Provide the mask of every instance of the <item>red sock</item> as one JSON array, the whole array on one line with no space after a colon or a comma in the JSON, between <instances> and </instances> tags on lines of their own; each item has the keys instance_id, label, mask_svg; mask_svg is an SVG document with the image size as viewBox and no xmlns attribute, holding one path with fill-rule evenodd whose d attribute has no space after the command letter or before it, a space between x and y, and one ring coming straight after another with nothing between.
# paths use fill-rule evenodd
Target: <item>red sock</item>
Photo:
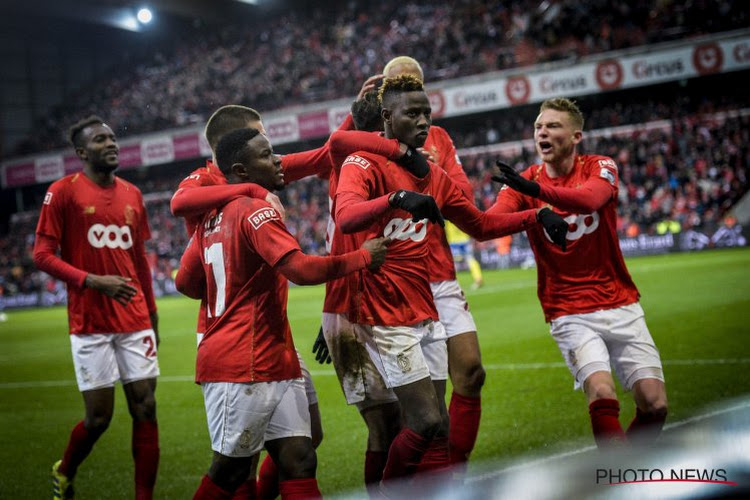
<instances>
[{"instance_id":1,"label":"red sock","mask_svg":"<svg viewBox=\"0 0 750 500\"><path fill-rule=\"evenodd\" d=\"M381 480L386 481L410 475L414 473L417 465L428 448L430 441L407 427L404 427L391 444Z\"/></svg>"},{"instance_id":2,"label":"red sock","mask_svg":"<svg viewBox=\"0 0 750 500\"><path fill-rule=\"evenodd\" d=\"M636 441L644 445L653 443L659 436L666 419L666 412L654 413L645 413L636 407L636 414L629 426L626 432L627 438L632 441Z\"/></svg>"},{"instance_id":3,"label":"red sock","mask_svg":"<svg viewBox=\"0 0 750 500\"><path fill-rule=\"evenodd\" d=\"M453 464L465 463L474 447L477 437L479 428L481 413L481 397L474 397L462 396L454 391L452 394L449 408L450 426L449 434L450 444L450 459Z\"/></svg>"},{"instance_id":4,"label":"red sock","mask_svg":"<svg viewBox=\"0 0 750 500\"><path fill-rule=\"evenodd\" d=\"M430 471L437 472L443 472L448 470L451 464L449 448L449 441L447 437L440 437L433 440L424 454L417 468L418 473Z\"/></svg>"},{"instance_id":5,"label":"red sock","mask_svg":"<svg viewBox=\"0 0 750 500\"><path fill-rule=\"evenodd\" d=\"M232 493L216 485L208 475L204 475L204 476L198 489L194 495L193 500L231 500L232 496Z\"/></svg>"},{"instance_id":6,"label":"red sock","mask_svg":"<svg viewBox=\"0 0 750 500\"><path fill-rule=\"evenodd\" d=\"M137 500L150 500L153 496L154 487L156 480L160 454L157 422L153 421L134 421L132 433L132 452L135 464L135 487Z\"/></svg>"},{"instance_id":7,"label":"red sock","mask_svg":"<svg viewBox=\"0 0 750 500\"><path fill-rule=\"evenodd\" d=\"M278 470L270 455L267 454L259 469L257 485L257 498L260 500L272 500L278 497L279 493L279 481Z\"/></svg>"},{"instance_id":8,"label":"red sock","mask_svg":"<svg viewBox=\"0 0 750 500\"><path fill-rule=\"evenodd\" d=\"M71 479L75 476L78 467L88 455L100 435L88 431L84 425L84 421L80 421L73 429L60 466L59 472Z\"/></svg>"},{"instance_id":9,"label":"red sock","mask_svg":"<svg viewBox=\"0 0 750 500\"><path fill-rule=\"evenodd\" d=\"M593 432L597 446L601 449L626 443L627 439L623 431L619 421L619 402L614 399L598 399L589 404L589 410Z\"/></svg>"},{"instance_id":10,"label":"red sock","mask_svg":"<svg viewBox=\"0 0 750 500\"><path fill-rule=\"evenodd\" d=\"M373 451L367 450L365 457L365 465L364 474L365 484L370 498L379 498L380 494L378 485L383 475L383 471L388 456L387 452L381 451Z\"/></svg>"},{"instance_id":11,"label":"red sock","mask_svg":"<svg viewBox=\"0 0 750 500\"><path fill-rule=\"evenodd\" d=\"M315 478L307 478L305 479L299 479L282 481L279 483L282 500L307 500L322 499L322 496L318 488L317 482Z\"/></svg>"},{"instance_id":12,"label":"red sock","mask_svg":"<svg viewBox=\"0 0 750 500\"><path fill-rule=\"evenodd\" d=\"M257 496L257 483L255 478L249 479L242 483L235 491L232 497L231 496L232 500L256 500Z\"/></svg>"}]
</instances>

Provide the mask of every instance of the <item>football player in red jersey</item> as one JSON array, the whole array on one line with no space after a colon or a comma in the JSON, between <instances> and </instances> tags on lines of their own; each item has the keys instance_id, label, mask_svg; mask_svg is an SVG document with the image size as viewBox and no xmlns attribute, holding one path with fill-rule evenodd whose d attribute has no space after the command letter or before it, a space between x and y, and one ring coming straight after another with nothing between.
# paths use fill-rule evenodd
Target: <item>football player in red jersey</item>
<instances>
[{"instance_id":1,"label":"football player in red jersey","mask_svg":"<svg viewBox=\"0 0 750 500\"><path fill-rule=\"evenodd\" d=\"M158 432L154 394L159 370L157 358L158 334L158 319L144 243L151 236L141 193L134 185L115 176L119 150L114 132L98 116L90 116L73 125L69 132L69 138L83 164L83 172L67 176L53 183L45 196L37 229L33 257L37 268L67 283L70 338L77 381L84 400L85 418L74 427L62 459L53 465L53 498L73 498L73 478L77 470L110 422L114 407L114 383L119 380L122 384L133 421L132 447L135 464L135 494L138 499L152 499L159 460ZM55 254L59 247L61 258Z\"/></svg>"},{"instance_id":2,"label":"football player in red jersey","mask_svg":"<svg viewBox=\"0 0 750 500\"><path fill-rule=\"evenodd\" d=\"M195 375L203 390L214 456L210 471L203 479L195 498L231 498L234 491L247 477L253 457L265 446L280 470L280 491L283 498L307 498L320 496L315 479L316 458L310 435L310 417L298 359L286 314L288 280L301 284L316 284L367 268L374 271L384 262L388 239L380 238L365 242L360 249L340 256L318 257L305 255L284 225L279 214L265 201L243 197L205 215L186 251L177 278L178 290L192 297L206 297L208 301L206 331L198 350ZM274 154L266 137L254 129L239 129L225 135L218 144L216 154L219 166L234 182L254 182L268 190L281 188L285 185L280 158Z\"/></svg>"},{"instance_id":3,"label":"football player in red jersey","mask_svg":"<svg viewBox=\"0 0 750 500\"><path fill-rule=\"evenodd\" d=\"M667 416L667 399L660 357L645 322L638 291L625 265L616 231L617 202L619 185L617 164L607 156L578 154L577 146L583 138L583 115L575 103L564 97L545 101L535 122L534 137L537 151L542 161L519 174L513 168L498 162L499 171L493 179L505 184L489 213L506 213L550 205L570 224L567 236L567 250L552 245L542 228L526 230L538 265L538 295L552 334L575 380L575 388L582 387L587 397L594 436L599 447L634 439L652 443L658 436ZM618 420L619 410L611 366L625 389L632 390L637 409L635 418L625 433Z\"/></svg>"},{"instance_id":4,"label":"football player in red jersey","mask_svg":"<svg viewBox=\"0 0 750 500\"><path fill-rule=\"evenodd\" d=\"M335 200L335 222L341 231L360 242L370 236L384 236L393 239L388 260L377 273L358 272L350 280L348 317L388 387L393 390L402 408L403 428L391 444L383 474L383 483L412 474L430 446L435 450L430 469L444 469L449 465L448 432L448 416L444 402L438 395L447 378L447 350L430 289L426 257L431 249L426 238L429 224L443 222L441 211L464 231L481 240L514 233L539 223L543 224L557 242L562 243L568 224L548 209L530 210L509 215L514 217L497 217L481 212L474 207L444 170L428 162L407 162L408 168L396 164L384 157L364 152L357 152L344 160ZM380 90L386 138L395 138L411 147L412 153L426 141L431 122L429 101L420 80L409 74L385 80Z\"/></svg>"},{"instance_id":5,"label":"football player in red jersey","mask_svg":"<svg viewBox=\"0 0 750 500\"><path fill-rule=\"evenodd\" d=\"M449 406L450 424L449 435L451 462L463 469L475 444L479 428L481 413L481 391L485 378L485 371L482 365L476 326L464 294L457 281L453 257L443 228L437 224L431 224L428 230L428 237L432 251L428 255L428 267L430 285L437 310L447 338L449 373L453 388ZM450 136L442 127L432 125L424 147L432 156L435 163L447 173L470 202L474 203L473 188L464 171ZM382 72L389 78L405 74L412 75L424 81L423 69L415 59L402 55L389 61Z\"/></svg>"}]
</instances>

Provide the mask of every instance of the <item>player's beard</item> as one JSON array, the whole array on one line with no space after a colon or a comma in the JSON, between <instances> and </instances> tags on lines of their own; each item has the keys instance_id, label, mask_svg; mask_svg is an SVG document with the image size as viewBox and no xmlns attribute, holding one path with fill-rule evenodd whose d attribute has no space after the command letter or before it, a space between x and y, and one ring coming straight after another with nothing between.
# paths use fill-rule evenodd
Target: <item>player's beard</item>
<instances>
[{"instance_id":1,"label":"player's beard","mask_svg":"<svg viewBox=\"0 0 750 500\"><path fill-rule=\"evenodd\" d=\"M119 167L119 162L110 163L103 159L91 164L93 170L98 173L107 174L111 173Z\"/></svg>"}]
</instances>

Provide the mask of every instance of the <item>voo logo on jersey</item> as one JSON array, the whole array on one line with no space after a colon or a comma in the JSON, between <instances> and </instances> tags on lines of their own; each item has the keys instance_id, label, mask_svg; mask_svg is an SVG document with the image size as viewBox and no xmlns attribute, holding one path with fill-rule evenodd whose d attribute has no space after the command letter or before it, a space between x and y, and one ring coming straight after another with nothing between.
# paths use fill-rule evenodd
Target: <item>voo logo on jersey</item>
<instances>
[{"instance_id":1,"label":"voo logo on jersey","mask_svg":"<svg viewBox=\"0 0 750 500\"><path fill-rule=\"evenodd\" d=\"M117 226L113 224L105 226L102 224L95 224L89 228L87 236L89 243L95 248L102 248L106 247L112 249L118 249L127 250L133 246L133 242L130 227L126 225L124 226Z\"/></svg>"},{"instance_id":2,"label":"voo logo on jersey","mask_svg":"<svg viewBox=\"0 0 750 500\"><path fill-rule=\"evenodd\" d=\"M388 238L405 241L405 240L410 239L415 242L421 241L425 238L427 231L427 219L423 219L414 223L411 219L394 218L386 224L383 232L383 236Z\"/></svg>"},{"instance_id":3,"label":"voo logo on jersey","mask_svg":"<svg viewBox=\"0 0 750 500\"><path fill-rule=\"evenodd\" d=\"M600 219L598 212L580 215L578 214L573 214L566 217L564 219L569 225L568 232L565 239L572 241L580 239L583 235L592 233L598 228ZM552 242L552 241L545 229L544 234L548 241Z\"/></svg>"}]
</instances>

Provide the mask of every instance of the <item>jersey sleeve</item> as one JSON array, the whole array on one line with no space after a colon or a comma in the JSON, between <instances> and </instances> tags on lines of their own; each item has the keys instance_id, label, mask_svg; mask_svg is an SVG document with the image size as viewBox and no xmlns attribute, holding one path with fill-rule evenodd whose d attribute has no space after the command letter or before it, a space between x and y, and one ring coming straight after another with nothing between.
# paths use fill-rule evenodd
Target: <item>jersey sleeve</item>
<instances>
[{"instance_id":1,"label":"jersey sleeve","mask_svg":"<svg viewBox=\"0 0 750 500\"><path fill-rule=\"evenodd\" d=\"M473 187L466 174L459 158L452 140L446 131L438 127L441 146L441 158L439 158L439 166L447 173L449 177L459 188L466 197L473 202L474 198Z\"/></svg>"},{"instance_id":2,"label":"jersey sleeve","mask_svg":"<svg viewBox=\"0 0 750 500\"><path fill-rule=\"evenodd\" d=\"M206 278L205 271L202 264L200 254L200 247L195 234L190 240L186 249L180 261L180 265L175 280L175 286L179 292L193 299L200 299L204 297L206 286Z\"/></svg>"},{"instance_id":3,"label":"jersey sleeve","mask_svg":"<svg viewBox=\"0 0 750 500\"><path fill-rule=\"evenodd\" d=\"M619 182L616 163L609 157L597 157L589 164L584 167L588 169L588 178L582 185L576 188L559 187L540 184L539 199L563 210L574 212L590 213L598 210L617 196Z\"/></svg>"},{"instance_id":4,"label":"jersey sleeve","mask_svg":"<svg viewBox=\"0 0 750 500\"><path fill-rule=\"evenodd\" d=\"M296 250L300 250L299 244L286 228L279 213L268 204L257 202L251 205L247 204L242 209L240 224L240 230L246 240L268 265L275 266L284 256Z\"/></svg>"},{"instance_id":5,"label":"jersey sleeve","mask_svg":"<svg viewBox=\"0 0 750 500\"><path fill-rule=\"evenodd\" d=\"M396 139L388 139L379 135L378 133L361 131L345 131L339 130L332 133L329 140L331 157L334 168L338 168L346 159L350 155L358 151L366 151L373 154L380 155L395 161L402 155L400 148L400 142Z\"/></svg>"},{"instance_id":6,"label":"jersey sleeve","mask_svg":"<svg viewBox=\"0 0 750 500\"><path fill-rule=\"evenodd\" d=\"M61 182L56 182L50 186L45 196L42 206L39 220L37 226L36 233L52 238L58 242L61 240L65 230L65 215L67 199L65 185Z\"/></svg>"},{"instance_id":7,"label":"jersey sleeve","mask_svg":"<svg viewBox=\"0 0 750 500\"><path fill-rule=\"evenodd\" d=\"M331 158L329 154L329 143L327 142L322 147L312 150L284 155L281 158L285 184L298 180L311 175L322 174L329 172L332 167Z\"/></svg>"}]
</instances>

